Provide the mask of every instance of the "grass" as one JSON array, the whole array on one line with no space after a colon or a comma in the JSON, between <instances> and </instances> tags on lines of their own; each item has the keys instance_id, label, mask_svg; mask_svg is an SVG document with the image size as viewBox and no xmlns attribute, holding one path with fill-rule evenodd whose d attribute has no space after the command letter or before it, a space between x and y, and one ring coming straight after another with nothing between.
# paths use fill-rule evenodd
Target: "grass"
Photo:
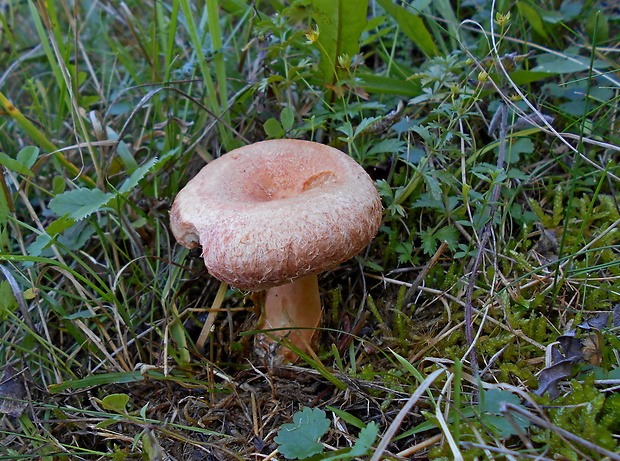
<instances>
[{"instance_id":1,"label":"grass","mask_svg":"<svg viewBox=\"0 0 620 461\"><path fill-rule=\"evenodd\" d=\"M78 2L33 0L5 2L0 9L0 173L0 459L280 459L298 449L309 459L619 459L619 303L618 108L620 81L617 56L620 14L611 2L431 2L351 1L346 7L332 1L261 1ZM208 161L236 147L271 137L308 139L336 146L357 160L374 178L384 204L383 227L365 253L320 276L325 315L316 357L288 367L268 368L253 357L250 333L258 315L243 293L210 278L200 260L177 245L169 230L167 210L181 187ZM295 438L295 430L315 435L320 444Z\"/></svg>"}]
</instances>

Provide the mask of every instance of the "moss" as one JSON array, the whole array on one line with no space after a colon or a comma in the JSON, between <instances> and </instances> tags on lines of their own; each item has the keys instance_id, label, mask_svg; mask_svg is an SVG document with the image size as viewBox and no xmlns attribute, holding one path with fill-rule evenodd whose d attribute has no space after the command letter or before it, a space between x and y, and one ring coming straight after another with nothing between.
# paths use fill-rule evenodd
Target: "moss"
<instances>
[{"instance_id":1,"label":"moss","mask_svg":"<svg viewBox=\"0 0 620 461\"><path fill-rule=\"evenodd\" d=\"M595 375L591 374L582 382L574 380L571 383L571 391L552 402L544 400L545 404L550 405L548 415L552 423L580 437L585 437L599 446L612 451L617 449L618 445L613 435L613 431L617 429L620 423L620 396L616 395L608 396L593 385ZM535 428L532 438L535 442L545 444L552 453L556 453L575 460L582 458L556 433L547 429ZM596 440L591 440L591 434L596 434Z\"/></svg>"},{"instance_id":2,"label":"moss","mask_svg":"<svg viewBox=\"0 0 620 461\"><path fill-rule=\"evenodd\" d=\"M556 331L551 332L549 328L549 321L545 316L533 312L528 317L519 319L515 323L513 327L522 331L524 335L539 343L545 343L555 339Z\"/></svg>"},{"instance_id":3,"label":"moss","mask_svg":"<svg viewBox=\"0 0 620 461\"><path fill-rule=\"evenodd\" d=\"M517 377L519 382L526 382L530 388L537 388L537 379L534 373L538 370L522 361L514 363L503 362L499 367L498 379L503 382L515 382L514 378Z\"/></svg>"}]
</instances>

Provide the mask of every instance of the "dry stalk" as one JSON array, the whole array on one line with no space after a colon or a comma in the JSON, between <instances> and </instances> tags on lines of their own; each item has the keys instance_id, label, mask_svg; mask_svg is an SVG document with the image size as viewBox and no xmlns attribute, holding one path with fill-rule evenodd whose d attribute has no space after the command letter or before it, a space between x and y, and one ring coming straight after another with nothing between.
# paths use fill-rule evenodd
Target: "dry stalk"
<instances>
[{"instance_id":1,"label":"dry stalk","mask_svg":"<svg viewBox=\"0 0 620 461\"><path fill-rule=\"evenodd\" d=\"M404 420L407 416L412 408L422 395L439 376L439 375L446 370L440 369L430 374L420 385L407 401L403 407L399 412L384 434L380 443L370 461L377 461L381 460L384 452Z\"/></svg>"},{"instance_id":2,"label":"dry stalk","mask_svg":"<svg viewBox=\"0 0 620 461\"><path fill-rule=\"evenodd\" d=\"M501 188L501 183L496 183L493 188L491 193L489 215L488 221L483 228L477 254L472 267L466 292L465 317L466 338L470 347L470 361L473 372L477 376L478 370L477 357L473 333L473 319L472 298L476 280L484 252L492 232L492 225L494 216L498 206L498 201ZM508 129L507 118L507 106L501 105L498 109L495 117L491 124L490 130L493 131L495 119L499 119L499 150L497 162L497 171L503 169L506 149L506 138Z\"/></svg>"}]
</instances>

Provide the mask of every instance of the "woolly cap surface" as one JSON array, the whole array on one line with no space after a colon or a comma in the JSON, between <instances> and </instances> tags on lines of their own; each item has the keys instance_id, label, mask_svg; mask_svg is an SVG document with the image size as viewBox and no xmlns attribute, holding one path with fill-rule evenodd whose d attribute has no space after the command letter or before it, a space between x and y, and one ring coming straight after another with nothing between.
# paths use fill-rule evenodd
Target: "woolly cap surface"
<instances>
[{"instance_id":1,"label":"woolly cap surface","mask_svg":"<svg viewBox=\"0 0 620 461\"><path fill-rule=\"evenodd\" d=\"M358 163L337 149L314 142L295 140L272 140L255 143L232 151L206 165L178 194L171 209L171 230L180 244L191 249L202 245L205 266L214 277L243 290L258 291L287 283L304 276L318 273L349 259L361 251L375 235L380 225L382 212L381 202L372 180Z\"/></svg>"}]
</instances>

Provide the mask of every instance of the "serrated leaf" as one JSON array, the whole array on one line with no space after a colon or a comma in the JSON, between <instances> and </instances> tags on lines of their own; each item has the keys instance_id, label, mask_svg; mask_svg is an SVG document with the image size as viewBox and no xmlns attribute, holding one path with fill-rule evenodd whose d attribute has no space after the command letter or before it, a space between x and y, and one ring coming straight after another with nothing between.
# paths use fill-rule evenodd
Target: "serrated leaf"
<instances>
[{"instance_id":1,"label":"serrated leaf","mask_svg":"<svg viewBox=\"0 0 620 461\"><path fill-rule=\"evenodd\" d=\"M105 205L115 196L111 193L105 193L99 189L78 188L58 195L51 200L48 207L58 216L69 215L69 217L78 221L101 209Z\"/></svg>"},{"instance_id":2,"label":"serrated leaf","mask_svg":"<svg viewBox=\"0 0 620 461\"><path fill-rule=\"evenodd\" d=\"M372 422L362 429L353 447L334 451L327 454L316 455L305 459L305 461L343 461L367 455L377 437L379 430L377 423Z\"/></svg>"},{"instance_id":3,"label":"serrated leaf","mask_svg":"<svg viewBox=\"0 0 620 461\"><path fill-rule=\"evenodd\" d=\"M402 264L406 264L410 262L412 258L413 246L412 242L401 242L396 246L395 250L398 254L398 261Z\"/></svg>"},{"instance_id":4,"label":"serrated leaf","mask_svg":"<svg viewBox=\"0 0 620 461\"><path fill-rule=\"evenodd\" d=\"M442 196L441 186L440 183L434 175L423 172L423 179L427 187L429 193L432 198L439 201L441 200Z\"/></svg>"},{"instance_id":5,"label":"serrated leaf","mask_svg":"<svg viewBox=\"0 0 620 461\"><path fill-rule=\"evenodd\" d=\"M437 242L436 238L431 231L428 231L420 233L421 242L421 246L425 254L432 255L436 252L437 248Z\"/></svg>"},{"instance_id":6,"label":"serrated leaf","mask_svg":"<svg viewBox=\"0 0 620 461\"><path fill-rule=\"evenodd\" d=\"M329 429L330 423L324 411L319 409L311 409L306 407L293 415L293 423L283 425L274 440L280 445L279 450L287 459L299 459L309 457L322 451L323 447L318 441Z\"/></svg>"},{"instance_id":7,"label":"serrated leaf","mask_svg":"<svg viewBox=\"0 0 620 461\"><path fill-rule=\"evenodd\" d=\"M17 161L28 168L31 168L35 163L38 157L39 153L39 148L35 146L28 146L23 148L22 148L16 157Z\"/></svg>"},{"instance_id":8,"label":"serrated leaf","mask_svg":"<svg viewBox=\"0 0 620 461\"><path fill-rule=\"evenodd\" d=\"M367 155L372 155L382 153L400 153L404 152L406 148L406 144L404 141L397 139L385 139L378 142L371 147L367 153Z\"/></svg>"},{"instance_id":9,"label":"serrated leaf","mask_svg":"<svg viewBox=\"0 0 620 461\"><path fill-rule=\"evenodd\" d=\"M360 431L358 438L349 454L352 457L357 457L366 455L372 446L375 441L379 431L379 426L374 422L370 422L365 428Z\"/></svg>"},{"instance_id":10,"label":"serrated leaf","mask_svg":"<svg viewBox=\"0 0 620 461\"><path fill-rule=\"evenodd\" d=\"M353 138L355 138L369 126L381 118L379 117L372 117L368 118L364 118L359 124L356 128L354 134L353 133Z\"/></svg>"},{"instance_id":11,"label":"serrated leaf","mask_svg":"<svg viewBox=\"0 0 620 461\"><path fill-rule=\"evenodd\" d=\"M48 233L42 233L37 236L35 240L27 246L27 251L28 255L36 257L41 255L42 251L46 248L50 246L54 241L54 239Z\"/></svg>"},{"instance_id":12,"label":"serrated leaf","mask_svg":"<svg viewBox=\"0 0 620 461\"><path fill-rule=\"evenodd\" d=\"M375 181L375 185L381 197L383 197L393 199L394 195L392 188L388 181L387 181L383 179L380 179Z\"/></svg>"},{"instance_id":13,"label":"serrated leaf","mask_svg":"<svg viewBox=\"0 0 620 461\"><path fill-rule=\"evenodd\" d=\"M455 249L458 242L459 236L460 234L456 227L449 225L439 229L435 232L435 236L438 241L442 242L447 241L448 245L451 250Z\"/></svg>"}]
</instances>

